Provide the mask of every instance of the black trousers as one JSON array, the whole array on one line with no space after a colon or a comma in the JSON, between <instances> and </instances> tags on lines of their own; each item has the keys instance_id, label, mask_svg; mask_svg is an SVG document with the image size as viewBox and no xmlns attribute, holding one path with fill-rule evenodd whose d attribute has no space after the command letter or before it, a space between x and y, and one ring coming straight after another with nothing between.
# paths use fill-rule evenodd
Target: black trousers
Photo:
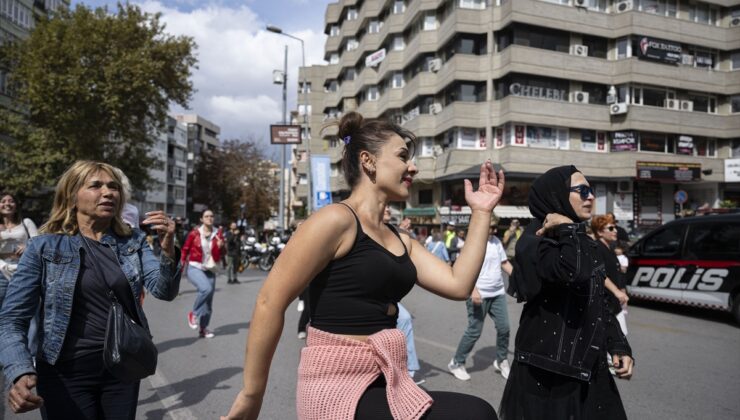
<instances>
[{"instance_id":1,"label":"black trousers","mask_svg":"<svg viewBox=\"0 0 740 420\"><path fill-rule=\"evenodd\" d=\"M51 365L41 360L37 361L37 393L45 400L41 409L42 419L47 420L135 420L140 381L130 384L122 383L103 367L102 352L96 352L75 359Z\"/></svg>"},{"instance_id":2,"label":"black trousers","mask_svg":"<svg viewBox=\"0 0 740 420\"><path fill-rule=\"evenodd\" d=\"M425 420L496 420L497 416L493 407L486 401L478 397L459 393L440 391L429 391L428 393L434 401L430 409L421 418ZM382 375L369 386L359 401L356 412L355 420L389 420L393 419L387 400L385 387L386 383Z\"/></svg>"}]
</instances>

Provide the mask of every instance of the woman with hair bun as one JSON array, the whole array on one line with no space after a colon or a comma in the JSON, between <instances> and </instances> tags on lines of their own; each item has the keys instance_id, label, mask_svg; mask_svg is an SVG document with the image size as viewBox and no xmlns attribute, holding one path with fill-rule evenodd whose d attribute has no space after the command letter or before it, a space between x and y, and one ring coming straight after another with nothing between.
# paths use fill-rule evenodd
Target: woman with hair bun
<instances>
[{"instance_id":1,"label":"woman with hair bun","mask_svg":"<svg viewBox=\"0 0 740 420\"><path fill-rule=\"evenodd\" d=\"M270 366L283 326L285 309L305 287L309 287L311 323L308 329L307 345L302 351L298 370L297 411L298 419L496 419L493 407L480 398L451 392L426 392L415 384L406 372L406 351L404 335L396 326L399 302L416 284L447 299L464 300L470 296L483 261L492 211L501 198L504 187L504 172L495 173L490 160L481 165L478 189L465 179L465 197L472 211L466 245L454 268L441 261L421 244L382 221L385 207L389 201L406 201L417 168L412 161L415 135L392 123L380 120L366 120L359 113L349 112L339 122L339 136L345 144L341 168L352 193L345 201L322 208L301 225L281 254L259 293L250 325L244 368L244 385L225 419L257 419L265 392Z\"/></svg>"}]
</instances>

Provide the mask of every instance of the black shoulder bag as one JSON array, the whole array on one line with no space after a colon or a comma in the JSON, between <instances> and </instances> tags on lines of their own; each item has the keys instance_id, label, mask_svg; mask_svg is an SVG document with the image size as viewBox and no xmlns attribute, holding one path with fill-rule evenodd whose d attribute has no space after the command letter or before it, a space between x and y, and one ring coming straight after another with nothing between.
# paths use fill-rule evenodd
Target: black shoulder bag
<instances>
[{"instance_id":1,"label":"black shoulder bag","mask_svg":"<svg viewBox=\"0 0 740 420\"><path fill-rule=\"evenodd\" d=\"M85 237L81 235L86 249L90 255L94 269L99 277L105 280L108 285L111 304L108 314L103 353L103 361L107 370L122 382L133 383L155 373L157 364L158 351L152 340L151 336L145 328L137 324L118 301L106 276L104 276L96 261L97 256Z\"/></svg>"}]
</instances>

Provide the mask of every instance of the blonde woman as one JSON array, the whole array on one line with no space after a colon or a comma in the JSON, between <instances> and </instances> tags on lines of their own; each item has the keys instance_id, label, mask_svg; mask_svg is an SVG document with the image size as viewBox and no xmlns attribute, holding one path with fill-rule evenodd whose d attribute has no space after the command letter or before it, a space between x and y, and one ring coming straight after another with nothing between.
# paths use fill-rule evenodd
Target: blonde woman
<instances>
[{"instance_id":1,"label":"blonde woman","mask_svg":"<svg viewBox=\"0 0 740 420\"><path fill-rule=\"evenodd\" d=\"M162 253L159 259L154 256L141 231L129 228L121 219L121 210L125 201L121 192L121 180L112 166L101 162L77 161L62 175L57 185L50 220L40 229L41 235L30 241L19 262L18 269L10 283L0 315L0 360L8 383L12 383L8 396L9 407L17 414L41 408L42 419L134 419L140 382L125 383L104 369L102 352L111 291L130 317L147 329L148 324L138 298L145 286L155 298L173 300L179 291L180 271L173 241L174 223L160 211L147 213L144 222L160 232ZM39 332L40 345L35 366L25 343L25 331L40 302L44 323Z\"/></svg>"}]
</instances>

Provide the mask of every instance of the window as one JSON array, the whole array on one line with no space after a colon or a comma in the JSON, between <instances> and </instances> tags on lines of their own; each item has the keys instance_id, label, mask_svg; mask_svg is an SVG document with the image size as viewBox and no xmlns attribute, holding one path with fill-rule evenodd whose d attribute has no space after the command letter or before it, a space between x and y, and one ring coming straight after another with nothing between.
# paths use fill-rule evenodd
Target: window
<instances>
[{"instance_id":1,"label":"window","mask_svg":"<svg viewBox=\"0 0 740 420\"><path fill-rule=\"evenodd\" d=\"M311 83L309 82L304 82L306 83L301 82L300 85L300 93L306 94L307 93L311 93Z\"/></svg>"},{"instance_id":2,"label":"window","mask_svg":"<svg viewBox=\"0 0 740 420\"><path fill-rule=\"evenodd\" d=\"M591 130L581 130L581 150L585 151L602 152L606 152L606 133L599 131L599 132Z\"/></svg>"},{"instance_id":3,"label":"window","mask_svg":"<svg viewBox=\"0 0 740 420\"><path fill-rule=\"evenodd\" d=\"M405 10L405 2L402 0L395 0L393 4L392 11L393 14L399 14L404 12Z\"/></svg>"},{"instance_id":4,"label":"window","mask_svg":"<svg viewBox=\"0 0 740 420\"><path fill-rule=\"evenodd\" d=\"M731 142L731 157L740 157L740 139L733 139Z\"/></svg>"},{"instance_id":5,"label":"window","mask_svg":"<svg viewBox=\"0 0 740 420\"><path fill-rule=\"evenodd\" d=\"M736 223L732 224L728 223L704 223L690 225L687 237L686 256L688 259L711 260L736 260L738 255L740 255L740 224Z\"/></svg>"},{"instance_id":6,"label":"window","mask_svg":"<svg viewBox=\"0 0 740 420\"><path fill-rule=\"evenodd\" d=\"M570 49L570 33L563 31L525 25L515 25L513 28L513 44L561 52L568 53Z\"/></svg>"},{"instance_id":7,"label":"window","mask_svg":"<svg viewBox=\"0 0 740 420\"><path fill-rule=\"evenodd\" d=\"M453 130L457 135L456 147L460 149L485 149L485 130L479 130L483 133L481 134L477 128L459 128Z\"/></svg>"},{"instance_id":8,"label":"window","mask_svg":"<svg viewBox=\"0 0 740 420\"><path fill-rule=\"evenodd\" d=\"M399 51L404 49L405 47L405 42L403 36L404 35L397 35L395 36L394 36L391 42L391 50L395 51Z\"/></svg>"},{"instance_id":9,"label":"window","mask_svg":"<svg viewBox=\"0 0 740 420\"><path fill-rule=\"evenodd\" d=\"M706 3L702 2L697 2L695 3L689 3L689 20L699 23L702 23L712 25L717 25L718 10L717 8Z\"/></svg>"},{"instance_id":10,"label":"window","mask_svg":"<svg viewBox=\"0 0 740 420\"><path fill-rule=\"evenodd\" d=\"M629 37L624 37L617 40L617 59L622 59L626 58L631 57L631 43Z\"/></svg>"},{"instance_id":11,"label":"window","mask_svg":"<svg viewBox=\"0 0 740 420\"><path fill-rule=\"evenodd\" d=\"M646 239L643 244L643 249L642 256L676 256L680 251L680 247L684 234L685 226L671 226Z\"/></svg>"},{"instance_id":12,"label":"window","mask_svg":"<svg viewBox=\"0 0 740 420\"><path fill-rule=\"evenodd\" d=\"M730 58L731 64L731 70L740 70L740 51L733 51L731 54Z\"/></svg>"},{"instance_id":13,"label":"window","mask_svg":"<svg viewBox=\"0 0 740 420\"><path fill-rule=\"evenodd\" d=\"M672 17L676 17L677 4L677 0L640 0L639 2L638 9L644 12L662 15Z\"/></svg>"},{"instance_id":14,"label":"window","mask_svg":"<svg viewBox=\"0 0 740 420\"><path fill-rule=\"evenodd\" d=\"M352 20L356 20L358 17L358 13L356 8L351 7L347 9L346 16L346 20L350 21Z\"/></svg>"},{"instance_id":15,"label":"window","mask_svg":"<svg viewBox=\"0 0 740 420\"><path fill-rule=\"evenodd\" d=\"M582 39L582 44L588 47L588 55L591 57L606 59L608 50L608 41L606 38L584 35Z\"/></svg>"},{"instance_id":16,"label":"window","mask_svg":"<svg viewBox=\"0 0 740 420\"><path fill-rule=\"evenodd\" d=\"M377 86L371 86L367 88L366 95L366 100L369 101L377 101L379 98L379 90Z\"/></svg>"},{"instance_id":17,"label":"window","mask_svg":"<svg viewBox=\"0 0 740 420\"><path fill-rule=\"evenodd\" d=\"M298 174L298 181L299 185L306 185L308 184L307 175L305 174Z\"/></svg>"},{"instance_id":18,"label":"window","mask_svg":"<svg viewBox=\"0 0 740 420\"><path fill-rule=\"evenodd\" d=\"M632 104L659 107L665 107L665 99L675 99L675 92L670 90L636 86L631 86L631 92L630 99Z\"/></svg>"},{"instance_id":19,"label":"window","mask_svg":"<svg viewBox=\"0 0 740 420\"><path fill-rule=\"evenodd\" d=\"M356 72L354 68L347 68L349 69L345 69L341 77L343 81L351 81L355 80L356 76Z\"/></svg>"},{"instance_id":20,"label":"window","mask_svg":"<svg viewBox=\"0 0 740 420\"><path fill-rule=\"evenodd\" d=\"M349 38L346 43L346 51L351 51L357 49L359 45L359 42L354 38Z\"/></svg>"},{"instance_id":21,"label":"window","mask_svg":"<svg viewBox=\"0 0 740 420\"><path fill-rule=\"evenodd\" d=\"M433 190L431 189L427 189L425 190L419 190L418 193L418 204L421 205L432 205L433 203Z\"/></svg>"},{"instance_id":22,"label":"window","mask_svg":"<svg viewBox=\"0 0 740 420\"><path fill-rule=\"evenodd\" d=\"M339 54L335 52L333 53L331 53L329 59L329 64L338 64L339 62Z\"/></svg>"},{"instance_id":23,"label":"window","mask_svg":"<svg viewBox=\"0 0 740 420\"><path fill-rule=\"evenodd\" d=\"M312 110L311 105L298 105L298 112L300 116L306 115L306 110L310 116Z\"/></svg>"},{"instance_id":24,"label":"window","mask_svg":"<svg viewBox=\"0 0 740 420\"><path fill-rule=\"evenodd\" d=\"M487 0L459 0L459 4L458 2L460 8L473 9L477 9L482 10L486 8Z\"/></svg>"},{"instance_id":25,"label":"window","mask_svg":"<svg viewBox=\"0 0 740 420\"><path fill-rule=\"evenodd\" d=\"M607 1L605 0L586 0L586 6L588 9L595 10L603 12L605 12L607 8Z\"/></svg>"},{"instance_id":26,"label":"window","mask_svg":"<svg viewBox=\"0 0 740 420\"><path fill-rule=\"evenodd\" d=\"M310 140L311 138L310 132L310 128L306 127L302 127L301 130L301 139L304 140Z\"/></svg>"},{"instance_id":27,"label":"window","mask_svg":"<svg viewBox=\"0 0 740 420\"><path fill-rule=\"evenodd\" d=\"M559 149L569 149L568 129L564 128L562 129L551 127L528 125L526 127L526 144L532 147Z\"/></svg>"},{"instance_id":28,"label":"window","mask_svg":"<svg viewBox=\"0 0 740 420\"><path fill-rule=\"evenodd\" d=\"M639 135L639 151L644 152L669 153L674 153L675 149L675 140L674 136L661 133L640 132Z\"/></svg>"},{"instance_id":29,"label":"window","mask_svg":"<svg viewBox=\"0 0 740 420\"><path fill-rule=\"evenodd\" d=\"M382 23L378 20L371 20L368 25L368 33L370 34L379 33L379 32L382 27Z\"/></svg>"},{"instance_id":30,"label":"window","mask_svg":"<svg viewBox=\"0 0 740 420\"><path fill-rule=\"evenodd\" d=\"M329 35L331 37L338 36L340 33L340 27L337 25L332 25L330 26Z\"/></svg>"},{"instance_id":31,"label":"window","mask_svg":"<svg viewBox=\"0 0 740 420\"><path fill-rule=\"evenodd\" d=\"M717 102L716 97L707 95L693 94L689 94L689 98L693 103L693 112L703 112L715 114L717 113Z\"/></svg>"},{"instance_id":32,"label":"window","mask_svg":"<svg viewBox=\"0 0 740 420\"><path fill-rule=\"evenodd\" d=\"M434 152L433 153L434 147L434 139L430 137L425 137L420 139L421 149L420 157L421 156L423 157L428 156L433 156Z\"/></svg>"},{"instance_id":33,"label":"window","mask_svg":"<svg viewBox=\"0 0 740 420\"><path fill-rule=\"evenodd\" d=\"M696 156L707 157L716 157L716 139L705 139L701 138L697 139L695 137L694 142L694 151Z\"/></svg>"},{"instance_id":34,"label":"window","mask_svg":"<svg viewBox=\"0 0 740 420\"><path fill-rule=\"evenodd\" d=\"M424 31L436 30L437 28L437 18L435 13L433 12L429 12L424 15L423 28Z\"/></svg>"},{"instance_id":35,"label":"window","mask_svg":"<svg viewBox=\"0 0 740 420\"><path fill-rule=\"evenodd\" d=\"M731 113L740 113L740 95L735 95L730 98L731 106Z\"/></svg>"},{"instance_id":36,"label":"window","mask_svg":"<svg viewBox=\"0 0 740 420\"><path fill-rule=\"evenodd\" d=\"M402 72L394 72L392 76L392 82L391 84L392 88L401 88L405 85L403 74Z\"/></svg>"}]
</instances>

